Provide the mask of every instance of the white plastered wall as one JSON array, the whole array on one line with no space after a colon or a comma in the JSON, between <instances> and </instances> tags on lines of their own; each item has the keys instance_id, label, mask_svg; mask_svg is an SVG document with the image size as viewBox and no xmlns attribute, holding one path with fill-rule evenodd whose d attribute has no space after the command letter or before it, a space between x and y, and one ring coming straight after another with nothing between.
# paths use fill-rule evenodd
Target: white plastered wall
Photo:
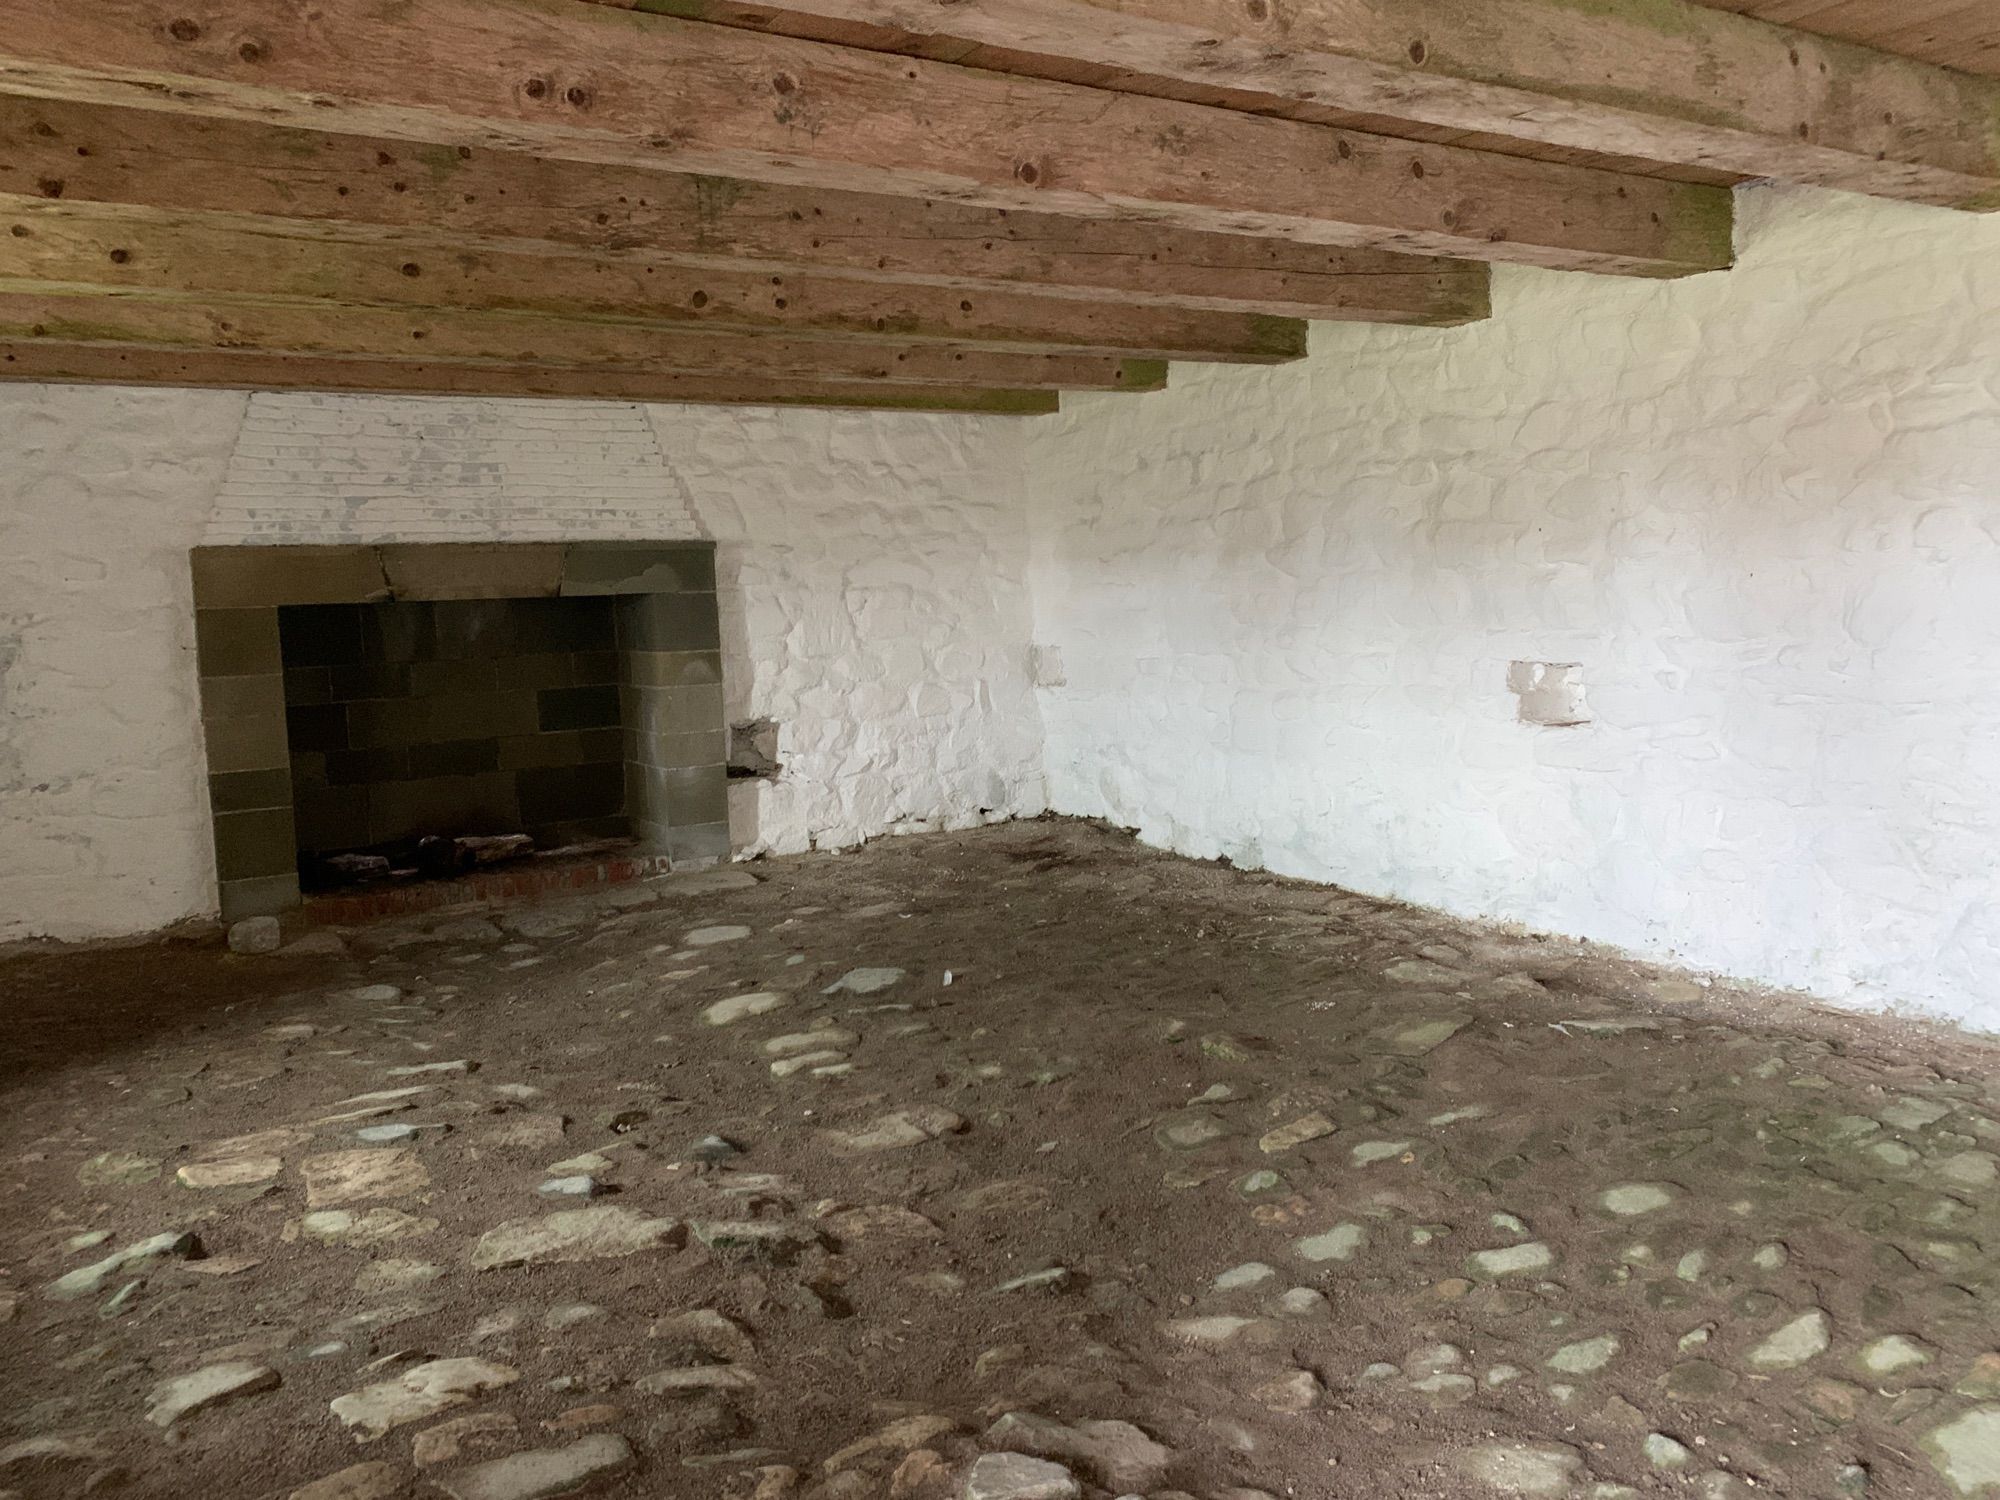
<instances>
[{"instance_id":1,"label":"white plastered wall","mask_svg":"<svg viewBox=\"0 0 2000 1500\"><path fill-rule=\"evenodd\" d=\"M2000 219L1761 187L1740 192L1740 266L1729 273L1664 284L1502 270L1493 321L1449 332L1320 326L1309 362L1265 371L1178 366L1165 396L1075 400L1032 449L1038 624L1051 805L1132 825L1155 844L1624 947L1866 1006L1905 1005L2000 1030ZM1512 662L1577 663L1594 723L1571 729L1517 723Z\"/></svg>"},{"instance_id":2,"label":"white plastered wall","mask_svg":"<svg viewBox=\"0 0 2000 1500\"><path fill-rule=\"evenodd\" d=\"M1052 806L1135 826L1153 843L1581 937L1865 1005L1895 1005L2000 1025L2000 221L1812 192L1744 191L1741 265L1731 273L1663 284L1503 270L1492 322L1452 331L1318 327L1310 361L1269 371L1178 366L1167 394L1075 398L1054 422L0 387L0 938L138 931L212 908L185 553L202 540L708 535L719 541L733 717L781 721L785 780L735 792L739 845L783 851L1033 811ZM1513 662L1576 663L1592 723L1567 729L1517 723Z\"/></svg>"},{"instance_id":3,"label":"white plastered wall","mask_svg":"<svg viewBox=\"0 0 2000 1500\"><path fill-rule=\"evenodd\" d=\"M1018 490L1025 430L1018 421L726 409L0 386L0 939L131 934L215 910L194 660L188 549L203 543L713 538L718 545L731 716L778 719L786 779L732 792L741 850L837 847L892 829L954 826L1041 810L1040 721L1028 677L1027 535Z\"/></svg>"}]
</instances>

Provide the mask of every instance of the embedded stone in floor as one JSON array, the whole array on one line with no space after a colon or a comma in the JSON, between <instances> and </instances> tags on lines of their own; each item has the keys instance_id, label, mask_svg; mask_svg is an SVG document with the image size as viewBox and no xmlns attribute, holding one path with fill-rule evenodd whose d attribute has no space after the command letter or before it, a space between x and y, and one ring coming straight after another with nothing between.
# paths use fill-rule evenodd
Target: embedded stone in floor
<instances>
[{"instance_id":1,"label":"embedded stone in floor","mask_svg":"<svg viewBox=\"0 0 2000 1500\"><path fill-rule=\"evenodd\" d=\"M1977 1407L1926 1433L1921 1445L1939 1474L1963 1496L1978 1496L1990 1493L1993 1487L2000 1486L2000 1407Z\"/></svg>"},{"instance_id":2,"label":"embedded stone in floor","mask_svg":"<svg viewBox=\"0 0 2000 1500\"><path fill-rule=\"evenodd\" d=\"M686 1229L679 1220L650 1217L633 1209L615 1205L601 1205L552 1213L542 1218L509 1221L485 1232L476 1244L470 1260L474 1268L483 1270L548 1262L571 1262L621 1257L684 1242Z\"/></svg>"},{"instance_id":3,"label":"embedded stone in floor","mask_svg":"<svg viewBox=\"0 0 2000 1500\"><path fill-rule=\"evenodd\" d=\"M581 1493L600 1481L621 1474L634 1465L634 1454L626 1438L613 1434L592 1434L562 1448L525 1451L448 1474L437 1483L454 1500L545 1500Z\"/></svg>"},{"instance_id":4,"label":"embedded stone in floor","mask_svg":"<svg viewBox=\"0 0 2000 1500\"><path fill-rule=\"evenodd\" d=\"M1059 1464L1020 1453L992 1453L980 1456L972 1465L963 1488L963 1500L1080 1500L1082 1487L1075 1477Z\"/></svg>"},{"instance_id":5,"label":"embedded stone in floor","mask_svg":"<svg viewBox=\"0 0 2000 1500\"><path fill-rule=\"evenodd\" d=\"M182 1186L200 1190L259 1185L274 1180L282 1172L283 1160L274 1156L249 1156L229 1160L190 1163L177 1168L176 1179Z\"/></svg>"},{"instance_id":6,"label":"embedded stone in floor","mask_svg":"<svg viewBox=\"0 0 2000 1500\"><path fill-rule=\"evenodd\" d=\"M1672 1204L1679 1190L1663 1183L1630 1183L1608 1189L1600 1195L1599 1202L1610 1213L1623 1217L1635 1217L1655 1212Z\"/></svg>"},{"instance_id":7,"label":"embedded stone in floor","mask_svg":"<svg viewBox=\"0 0 2000 1500\"><path fill-rule=\"evenodd\" d=\"M89 1295L98 1290L116 1273L154 1261L171 1258L187 1258L199 1252L199 1240L190 1232L169 1231L141 1240L99 1261L67 1273L49 1286L49 1295L60 1300L67 1300Z\"/></svg>"},{"instance_id":8,"label":"embedded stone in floor","mask_svg":"<svg viewBox=\"0 0 2000 1500\"><path fill-rule=\"evenodd\" d=\"M746 1018L771 1012L785 1003L784 997L774 992L765 991L745 994L727 998L709 1005L702 1013L703 1020L710 1026L726 1026Z\"/></svg>"},{"instance_id":9,"label":"embedded stone in floor","mask_svg":"<svg viewBox=\"0 0 2000 1500\"><path fill-rule=\"evenodd\" d=\"M904 977L904 969L891 967L862 967L848 971L823 990L825 994L846 993L865 995L875 993L893 986Z\"/></svg>"},{"instance_id":10,"label":"embedded stone in floor","mask_svg":"<svg viewBox=\"0 0 2000 1500\"><path fill-rule=\"evenodd\" d=\"M1267 1133L1259 1139L1259 1149L1269 1155L1290 1150L1308 1142L1333 1134L1337 1128L1324 1114L1314 1112Z\"/></svg>"},{"instance_id":11,"label":"embedded stone in floor","mask_svg":"<svg viewBox=\"0 0 2000 1500\"><path fill-rule=\"evenodd\" d=\"M404 1470L392 1464L374 1460L347 1467L293 1490L287 1500L402 1500L409 1492L408 1478Z\"/></svg>"},{"instance_id":12,"label":"embedded stone in floor","mask_svg":"<svg viewBox=\"0 0 2000 1500\"><path fill-rule=\"evenodd\" d=\"M403 1148L374 1148L364 1147L304 1158L299 1167L306 1184L308 1205L313 1208L336 1207L357 1201L410 1196L430 1186L430 1174L410 1150Z\"/></svg>"},{"instance_id":13,"label":"embedded stone in floor","mask_svg":"<svg viewBox=\"0 0 2000 1500\"><path fill-rule=\"evenodd\" d=\"M1003 1414L986 1432L984 1441L994 1446L1063 1463L1083 1472L1113 1492L1149 1490L1162 1483L1174 1453L1135 1425L1121 1420L1084 1420L1068 1424L1030 1412L1014 1411Z\"/></svg>"},{"instance_id":14,"label":"embedded stone in floor","mask_svg":"<svg viewBox=\"0 0 2000 1500\"><path fill-rule=\"evenodd\" d=\"M1831 1320L1822 1309L1814 1309L1793 1319L1765 1338L1750 1351L1746 1361L1755 1369L1769 1371L1790 1369L1805 1364L1826 1351L1831 1341Z\"/></svg>"},{"instance_id":15,"label":"embedded stone in floor","mask_svg":"<svg viewBox=\"0 0 2000 1500\"><path fill-rule=\"evenodd\" d=\"M229 1361L206 1366L191 1373L160 1382L153 1388L145 1418L159 1427L170 1427L181 1418L233 1399L278 1388L281 1379L275 1370L247 1361Z\"/></svg>"},{"instance_id":16,"label":"embedded stone in floor","mask_svg":"<svg viewBox=\"0 0 2000 1500\"><path fill-rule=\"evenodd\" d=\"M1555 1256L1549 1245L1537 1241L1473 1253L1469 1258L1469 1266L1476 1275L1495 1278L1547 1270L1555 1264Z\"/></svg>"},{"instance_id":17,"label":"embedded stone in floor","mask_svg":"<svg viewBox=\"0 0 2000 1500\"><path fill-rule=\"evenodd\" d=\"M968 1124L961 1116L936 1106L917 1104L879 1117L858 1131L826 1130L821 1134L830 1147L847 1153L862 1154L907 1148L965 1130Z\"/></svg>"},{"instance_id":18,"label":"embedded stone in floor","mask_svg":"<svg viewBox=\"0 0 2000 1500\"><path fill-rule=\"evenodd\" d=\"M1606 1334L1566 1344L1557 1350L1546 1362L1548 1367L1561 1373L1576 1375L1592 1374L1602 1370L1621 1351L1622 1343L1616 1336Z\"/></svg>"},{"instance_id":19,"label":"embedded stone in floor","mask_svg":"<svg viewBox=\"0 0 2000 1500\"><path fill-rule=\"evenodd\" d=\"M1506 1496L1564 1496L1583 1475L1582 1455L1565 1446L1519 1442L1501 1442L1477 1446L1457 1454L1453 1464L1461 1473Z\"/></svg>"},{"instance_id":20,"label":"embedded stone in floor","mask_svg":"<svg viewBox=\"0 0 2000 1500\"><path fill-rule=\"evenodd\" d=\"M395 1428L468 1402L483 1392L515 1382L520 1377L515 1368L476 1358L451 1358L428 1361L408 1368L396 1376L335 1398L329 1405L333 1413L348 1428L359 1444L376 1441Z\"/></svg>"},{"instance_id":21,"label":"embedded stone in floor","mask_svg":"<svg viewBox=\"0 0 2000 1500\"><path fill-rule=\"evenodd\" d=\"M1160 1145L1172 1150L1193 1151L1229 1137L1234 1133L1229 1125L1219 1117L1205 1112L1187 1111L1167 1118L1154 1128L1154 1136Z\"/></svg>"},{"instance_id":22,"label":"embedded stone in floor","mask_svg":"<svg viewBox=\"0 0 2000 1500\"><path fill-rule=\"evenodd\" d=\"M1367 1243L1367 1231L1363 1226L1352 1222L1339 1224L1324 1232L1298 1239L1294 1242L1293 1250L1300 1258L1309 1262L1343 1262L1351 1259Z\"/></svg>"}]
</instances>

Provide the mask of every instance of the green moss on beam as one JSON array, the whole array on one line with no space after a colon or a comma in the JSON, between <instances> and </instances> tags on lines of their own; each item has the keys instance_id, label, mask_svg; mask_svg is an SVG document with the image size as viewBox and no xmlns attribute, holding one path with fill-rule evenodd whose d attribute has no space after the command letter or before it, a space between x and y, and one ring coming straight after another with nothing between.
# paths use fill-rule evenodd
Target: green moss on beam
<instances>
[{"instance_id":1,"label":"green moss on beam","mask_svg":"<svg viewBox=\"0 0 2000 1500\"><path fill-rule=\"evenodd\" d=\"M1662 269L1660 275L1672 277L1728 268L1734 263L1734 198L1732 189L1696 184L1674 184L1670 195L1667 252L1671 265Z\"/></svg>"},{"instance_id":2,"label":"green moss on beam","mask_svg":"<svg viewBox=\"0 0 2000 1500\"><path fill-rule=\"evenodd\" d=\"M1169 362L1162 359L1126 359L1119 362L1114 389L1121 391L1146 392L1162 390L1168 385Z\"/></svg>"}]
</instances>

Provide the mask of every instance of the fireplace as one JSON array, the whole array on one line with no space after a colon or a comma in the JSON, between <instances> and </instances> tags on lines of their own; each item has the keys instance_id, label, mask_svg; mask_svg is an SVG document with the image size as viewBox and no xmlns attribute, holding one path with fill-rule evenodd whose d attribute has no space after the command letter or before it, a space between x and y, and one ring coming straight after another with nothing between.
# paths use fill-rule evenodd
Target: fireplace
<instances>
[{"instance_id":1,"label":"fireplace","mask_svg":"<svg viewBox=\"0 0 2000 1500\"><path fill-rule=\"evenodd\" d=\"M359 880L453 873L495 855L613 841L691 868L728 855L724 721L712 543L541 543L508 545L254 546L197 548L193 555L198 657L220 903L226 921L284 909L308 891Z\"/></svg>"}]
</instances>

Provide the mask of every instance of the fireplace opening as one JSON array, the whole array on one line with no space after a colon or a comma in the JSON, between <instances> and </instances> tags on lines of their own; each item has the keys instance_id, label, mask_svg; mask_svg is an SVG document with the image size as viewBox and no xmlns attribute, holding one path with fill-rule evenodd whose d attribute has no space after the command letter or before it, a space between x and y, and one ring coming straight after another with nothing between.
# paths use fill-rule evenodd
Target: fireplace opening
<instances>
[{"instance_id":1,"label":"fireplace opening","mask_svg":"<svg viewBox=\"0 0 2000 1500\"><path fill-rule=\"evenodd\" d=\"M629 842L615 601L605 596L288 606L278 610L301 885L308 892L387 880L456 875L544 851Z\"/></svg>"},{"instance_id":2,"label":"fireplace opening","mask_svg":"<svg viewBox=\"0 0 2000 1500\"><path fill-rule=\"evenodd\" d=\"M710 543L273 545L197 548L193 555L196 639L220 907L226 920L281 910L307 893L476 873L529 860L544 862L520 879L504 868L484 889L525 890L587 874L570 853L599 871L698 867L729 857L726 730L713 548Z\"/></svg>"}]
</instances>

